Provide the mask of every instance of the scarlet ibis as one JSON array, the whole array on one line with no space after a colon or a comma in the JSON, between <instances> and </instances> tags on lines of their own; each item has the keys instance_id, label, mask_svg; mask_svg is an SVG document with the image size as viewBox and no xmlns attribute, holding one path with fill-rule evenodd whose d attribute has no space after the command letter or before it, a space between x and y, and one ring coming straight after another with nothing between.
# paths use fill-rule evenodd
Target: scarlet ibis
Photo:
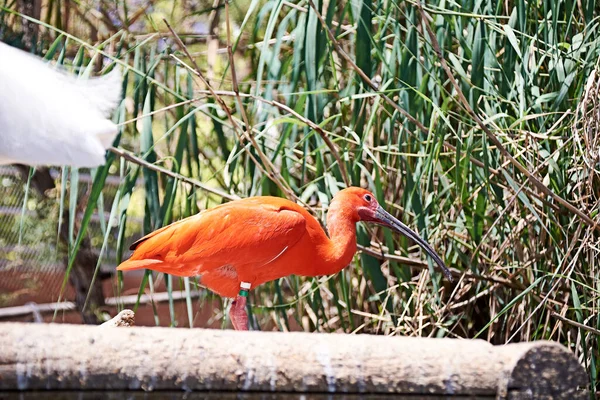
<instances>
[{"instance_id":1,"label":"scarlet ibis","mask_svg":"<svg viewBox=\"0 0 600 400\"><path fill-rule=\"evenodd\" d=\"M117 126L107 118L121 98L121 78L120 69L116 68L105 77L93 79L79 79L61 70L54 68L37 57L0 42L0 117L0 165L18 163L30 165L69 165L77 167L95 167L105 163L105 149L111 145L118 131Z\"/></svg>"},{"instance_id":2,"label":"scarlet ibis","mask_svg":"<svg viewBox=\"0 0 600 400\"><path fill-rule=\"evenodd\" d=\"M448 279L452 280L451 273L429 244L408 227L384 210L370 191L361 188L351 187L337 193L332 200L327 215L328 237L317 220L302 207L288 200L275 197L253 197L234 201L209 209L160 229L140 239L131 245L130 249L134 251L130 259L120 264L117 270L149 269L173 275L186 277L199 275L203 285L222 296L235 298L230 311L230 318L236 330L247 330L246 298L249 290L263 283L292 274L304 276L319 276L337 273L350 263L356 251L356 222L367 221L388 227L409 237L422 247L435 261Z\"/></svg>"}]
</instances>

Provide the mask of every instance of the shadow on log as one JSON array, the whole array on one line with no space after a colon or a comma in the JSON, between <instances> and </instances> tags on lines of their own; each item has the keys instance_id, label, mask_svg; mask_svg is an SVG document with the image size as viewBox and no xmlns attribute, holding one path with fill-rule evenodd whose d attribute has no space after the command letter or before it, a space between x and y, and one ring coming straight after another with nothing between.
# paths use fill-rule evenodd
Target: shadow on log
<instances>
[{"instance_id":1,"label":"shadow on log","mask_svg":"<svg viewBox=\"0 0 600 400\"><path fill-rule=\"evenodd\" d=\"M89 326L0 323L0 390L139 390L316 393L490 396L507 399L522 398L586 399L587 376L573 355L561 345L551 342L538 342L493 346L481 340L434 339L361 335L223 331L219 330L156 328L103 329Z\"/></svg>"}]
</instances>

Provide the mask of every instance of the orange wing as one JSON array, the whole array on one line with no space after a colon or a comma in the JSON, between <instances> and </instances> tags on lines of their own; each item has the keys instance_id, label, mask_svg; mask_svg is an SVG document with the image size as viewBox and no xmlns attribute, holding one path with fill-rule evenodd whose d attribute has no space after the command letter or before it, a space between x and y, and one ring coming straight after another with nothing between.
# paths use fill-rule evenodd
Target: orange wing
<instances>
[{"instance_id":1,"label":"orange wing","mask_svg":"<svg viewBox=\"0 0 600 400\"><path fill-rule=\"evenodd\" d=\"M299 241L306 232L306 220L296 204L279 198L261 197L236 201L207 210L158 230L137 241L132 246L135 251L131 258L120 265L117 270L129 270L146 268L175 275L186 276L200 275L215 269L229 266L237 269L241 266L251 274L253 267L260 267L274 260Z\"/></svg>"}]
</instances>

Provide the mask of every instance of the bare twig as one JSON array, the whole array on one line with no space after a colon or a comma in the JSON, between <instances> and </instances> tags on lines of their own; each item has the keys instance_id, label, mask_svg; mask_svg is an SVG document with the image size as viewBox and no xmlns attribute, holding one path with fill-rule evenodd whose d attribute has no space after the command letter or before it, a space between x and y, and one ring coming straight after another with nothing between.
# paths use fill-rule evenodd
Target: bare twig
<instances>
[{"instance_id":1,"label":"bare twig","mask_svg":"<svg viewBox=\"0 0 600 400\"><path fill-rule=\"evenodd\" d=\"M126 309L117 314L116 316L109 320L101 324L99 327L105 328L109 327L131 327L135 325L135 314L132 310Z\"/></svg>"},{"instance_id":2,"label":"bare twig","mask_svg":"<svg viewBox=\"0 0 600 400\"><path fill-rule=\"evenodd\" d=\"M227 115L240 141L242 141L242 137L246 137L252 144L262 163L268 171L265 171L262 166L250 151L246 152L253 160L256 166L264 172L288 197L297 199L297 197L291 189L288 184L274 167L269 159L264 153L249 131L243 136L237 131L243 131L233 117L232 112L220 96L218 96L209 83L204 77L194 58L191 55L186 47L177 34L166 20L163 20L175 39L188 58L191 62L194 68L192 69L188 67L202 82L211 93L220 106ZM170 56L183 65L187 67L185 63L174 55Z\"/></svg>"},{"instance_id":3,"label":"bare twig","mask_svg":"<svg viewBox=\"0 0 600 400\"><path fill-rule=\"evenodd\" d=\"M424 270L428 270L428 264L423 261L407 257L382 252L374 248L357 245L357 248L364 253L379 259L394 261ZM519 285L507 279L497 277L488 275L474 274L470 272L464 272L450 268L450 271L453 276L460 276L464 275L467 278L475 280L486 281L502 284L502 285L516 289L522 290L523 289L522 285Z\"/></svg>"},{"instance_id":4,"label":"bare twig","mask_svg":"<svg viewBox=\"0 0 600 400\"><path fill-rule=\"evenodd\" d=\"M555 311L551 309L550 308L550 312L551 316L561 321L573 326L592 333L598 336L600 336L600 330L597 329L590 326L586 325L580 323L567 318L561 315ZM549 308L548 304L546 308Z\"/></svg>"},{"instance_id":5,"label":"bare twig","mask_svg":"<svg viewBox=\"0 0 600 400\"><path fill-rule=\"evenodd\" d=\"M238 195L229 194L214 188L212 188L204 184L199 181L182 175L148 162L122 149L112 147L108 149L113 153L129 161L154 171L159 172L176 179L183 181L208 192L229 200L236 200L240 199Z\"/></svg>"}]
</instances>

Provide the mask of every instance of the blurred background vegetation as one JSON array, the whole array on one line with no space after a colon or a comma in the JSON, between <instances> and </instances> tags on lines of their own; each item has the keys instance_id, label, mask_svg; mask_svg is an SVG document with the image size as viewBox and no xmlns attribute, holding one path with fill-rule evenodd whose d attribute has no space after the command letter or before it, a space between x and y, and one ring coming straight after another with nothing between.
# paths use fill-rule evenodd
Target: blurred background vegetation
<instances>
[{"instance_id":1,"label":"blurred background vegetation","mask_svg":"<svg viewBox=\"0 0 600 400\"><path fill-rule=\"evenodd\" d=\"M78 264L89 268L78 304L92 310L87 322L93 321L104 297L123 295L123 276L114 277L114 266L129 255L127 248L135 238L174 221L233 198L260 195L283 196L307 206L322 222L331 197L347 184L371 188L383 205L428 240L455 272L455 283L447 283L414 244L381 228L358 227L361 250L349 267L335 276L312 279L290 277L258 287L249 297L254 328L443 337L482 338L497 344L540 339L560 341L575 353L590 373L593 391L598 385L600 242L600 103L598 7L594 0L436 1L328 1L310 0L118 1L0 0L0 40L28 50L80 74L92 67L99 75L120 64L124 72L124 98L114 117L122 131L114 145L125 158L109 152L107 166L89 172L58 168L45 171L52 181L36 190L38 170L3 169L0 227L0 264L6 270L28 264L42 268L49 259L58 260L64 279L52 295L59 300ZM192 322L211 296L195 282L145 273L134 292L153 292L163 279L171 299L167 322L154 310L156 324L178 324L177 313L184 314L184 325L204 326L207 321L226 326L227 299L208 310L207 320ZM173 306L173 297L180 287L188 306L178 312ZM108 290L96 287L99 280L109 281ZM77 262L82 251L90 254L87 262Z\"/></svg>"}]
</instances>

